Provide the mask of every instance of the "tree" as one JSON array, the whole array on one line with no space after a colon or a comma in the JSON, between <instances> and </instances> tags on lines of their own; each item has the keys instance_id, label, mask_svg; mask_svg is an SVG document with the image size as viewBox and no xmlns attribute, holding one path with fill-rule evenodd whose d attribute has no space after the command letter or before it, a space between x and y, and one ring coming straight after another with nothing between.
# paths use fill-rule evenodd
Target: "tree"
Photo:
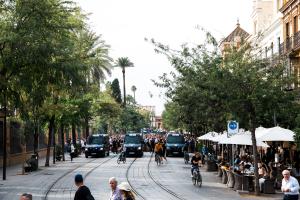
<instances>
[{"instance_id":1,"label":"tree","mask_svg":"<svg viewBox=\"0 0 300 200\"><path fill-rule=\"evenodd\" d=\"M118 79L114 79L111 85L112 95L116 101L117 103L121 104L122 102L121 92Z\"/></svg>"},{"instance_id":2,"label":"tree","mask_svg":"<svg viewBox=\"0 0 300 200\"><path fill-rule=\"evenodd\" d=\"M135 85L134 84L131 88L131 89L133 93L134 101L136 101L135 94L135 93L137 89Z\"/></svg>"},{"instance_id":3,"label":"tree","mask_svg":"<svg viewBox=\"0 0 300 200\"><path fill-rule=\"evenodd\" d=\"M123 80L123 95L124 107L126 107L126 94L125 79L125 68L129 67L133 67L134 65L129 59L128 57L122 57L118 58L116 62L116 66L118 66L122 68Z\"/></svg>"},{"instance_id":4,"label":"tree","mask_svg":"<svg viewBox=\"0 0 300 200\"><path fill-rule=\"evenodd\" d=\"M165 129L170 130L175 130L181 128L182 128L182 126L180 118L180 112L179 105L175 102L167 102L165 105L165 109L162 114L163 125Z\"/></svg>"},{"instance_id":5,"label":"tree","mask_svg":"<svg viewBox=\"0 0 300 200\"><path fill-rule=\"evenodd\" d=\"M235 119L240 122L240 127L243 127L251 131L252 137L253 151L255 167L255 181L256 185L255 190L257 195L259 193L258 182L258 171L257 164L258 160L255 133L255 128L259 125L264 125L272 121L274 111L277 115L277 120L280 124L290 107L294 108L295 112L289 113L295 118L300 106L296 106L294 92L288 92L283 89L290 84L289 77L284 76L284 68L281 61L272 66L269 62L253 56L256 49L249 44L244 44L238 49L229 49L225 58L222 58L218 50L218 45L215 39L207 32L207 39L205 43L191 48L183 44L181 51L175 51L162 44L152 41L156 48L157 52L165 54L168 58L176 71L171 73L169 78L166 74L160 77L161 81L155 83L158 87L163 87L167 89L166 96L170 98L172 102L177 104L178 113L183 126L188 127L193 131L201 130L201 132L206 132L210 130L220 131L225 129L226 120ZM289 125L294 126L292 121Z\"/></svg>"}]
</instances>

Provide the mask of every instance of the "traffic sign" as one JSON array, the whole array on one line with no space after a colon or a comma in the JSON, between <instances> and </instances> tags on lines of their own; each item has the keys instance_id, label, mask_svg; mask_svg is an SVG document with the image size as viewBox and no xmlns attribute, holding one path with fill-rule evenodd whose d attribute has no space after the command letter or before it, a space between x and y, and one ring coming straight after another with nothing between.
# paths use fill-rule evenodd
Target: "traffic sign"
<instances>
[{"instance_id":1,"label":"traffic sign","mask_svg":"<svg viewBox=\"0 0 300 200\"><path fill-rule=\"evenodd\" d=\"M239 127L239 126L238 122L234 121L229 121L227 127L228 132L228 136L231 136L238 133Z\"/></svg>"}]
</instances>

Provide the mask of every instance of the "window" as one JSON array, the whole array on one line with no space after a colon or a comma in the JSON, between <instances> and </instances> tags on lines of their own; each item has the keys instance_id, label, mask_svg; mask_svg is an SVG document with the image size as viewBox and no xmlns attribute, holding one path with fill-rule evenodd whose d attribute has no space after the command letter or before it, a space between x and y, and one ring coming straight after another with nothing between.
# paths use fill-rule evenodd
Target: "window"
<instances>
[{"instance_id":1,"label":"window","mask_svg":"<svg viewBox=\"0 0 300 200\"><path fill-rule=\"evenodd\" d=\"M286 31L285 29L286 34L286 38L289 38L290 37L289 24L290 23L286 23L285 27Z\"/></svg>"},{"instance_id":2,"label":"window","mask_svg":"<svg viewBox=\"0 0 300 200\"><path fill-rule=\"evenodd\" d=\"M298 16L295 16L293 19L293 24L294 28L293 26L294 32L295 34L298 30L298 19L297 21Z\"/></svg>"}]
</instances>

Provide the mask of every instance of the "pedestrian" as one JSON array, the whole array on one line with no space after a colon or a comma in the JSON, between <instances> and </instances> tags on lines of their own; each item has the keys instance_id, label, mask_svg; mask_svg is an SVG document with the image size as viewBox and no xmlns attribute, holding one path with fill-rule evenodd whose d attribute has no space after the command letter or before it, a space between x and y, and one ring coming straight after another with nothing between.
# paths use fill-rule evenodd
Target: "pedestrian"
<instances>
[{"instance_id":1,"label":"pedestrian","mask_svg":"<svg viewBox=\"0 0 300 200\"><path fill-rule=\"evenodd\" d=\"M109 182L111 189L110 199L108 200L123 200L121 192L117 186L117 181L115 177L111 177L109 180Z\"/></svg>"},{"instance_id":2,"label":"pedestrian","mask_svg":"<svg viewBox=\"0 0 300 200\"><path fill-rule=\"evenodd\" d=\"M131 192L131 188L130 186L127 182L123 182L119 185L118 186L119 190L121 191L123 196L123 200L135 200L135 197L132 191Z\"/></svg>"},{"instance_id":3,"label":"pedestrian","mask_svg":"<svg viewBox=\"0 0 300 200\"><path fill-rule=\"evenodd\" d=\"M75 200L95 200L90 191L88 187L84 185L83 180L83 178L81 174L77 174L76 176L75 174L75 184L78 188L75 194L74 199Z\"/></svg>"},{"instance_id":4,"label":"pedestrian","mask_svg":"<svg viewBox=\"0 0 300 200\"><path fill-rule=\"evenodd\" d=\"M298 200L299 194L299 184L297 180L297 179L290 175L290 171L286 170L283 170L282 174L283 176L281 189L283 193L284 191L284 196L283 200Z\"/></svg>"},{"instance_id":5,"label":"pedestrian","mask_svg":"<svg viewBox=\"0 0 300 200\"><path fill-rule=\"evenodd\" d=\"M75 148L73 144L71 144L71 145L70 149L71 148L70 153L71 163L73 160L75 152Z\"/></svg>"},{"instance_id":6,"label":"pedestrian","mask_svg":"<svg viewBox=\"0 0 300 200\"><path fill-rule=\"evenodd\" d=\"M32 195L28 193L24 193L20 196L20 200L32 200Z\"/></svg>"}]
</instances>

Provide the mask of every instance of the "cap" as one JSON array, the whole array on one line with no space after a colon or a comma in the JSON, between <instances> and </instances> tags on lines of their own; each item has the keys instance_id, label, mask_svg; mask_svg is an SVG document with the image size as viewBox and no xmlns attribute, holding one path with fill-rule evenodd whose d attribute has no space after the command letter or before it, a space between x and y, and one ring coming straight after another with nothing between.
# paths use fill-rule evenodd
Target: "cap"
<instances>
[{"instance_id":1,"label":"cap","mask_svg":"<svg viewBox=\"0 0 300 200\"><path fill-rule=\"evenodd\" d=\"M81 174L76 174L75 177L75 182L79 183L82 182L83 182L83 178Z\"/></svg>"},{"instance_id":2,"label":"cap","mask_svg":"<svg viewBox=\"0 0 300 200\"><path fill-rule=\"evenodd\" d=\"M131 190L131 188L128 182L122 182L122 183L118 185L118 187L120 190L129 191Z\"/></svg>"}]
</instances>

